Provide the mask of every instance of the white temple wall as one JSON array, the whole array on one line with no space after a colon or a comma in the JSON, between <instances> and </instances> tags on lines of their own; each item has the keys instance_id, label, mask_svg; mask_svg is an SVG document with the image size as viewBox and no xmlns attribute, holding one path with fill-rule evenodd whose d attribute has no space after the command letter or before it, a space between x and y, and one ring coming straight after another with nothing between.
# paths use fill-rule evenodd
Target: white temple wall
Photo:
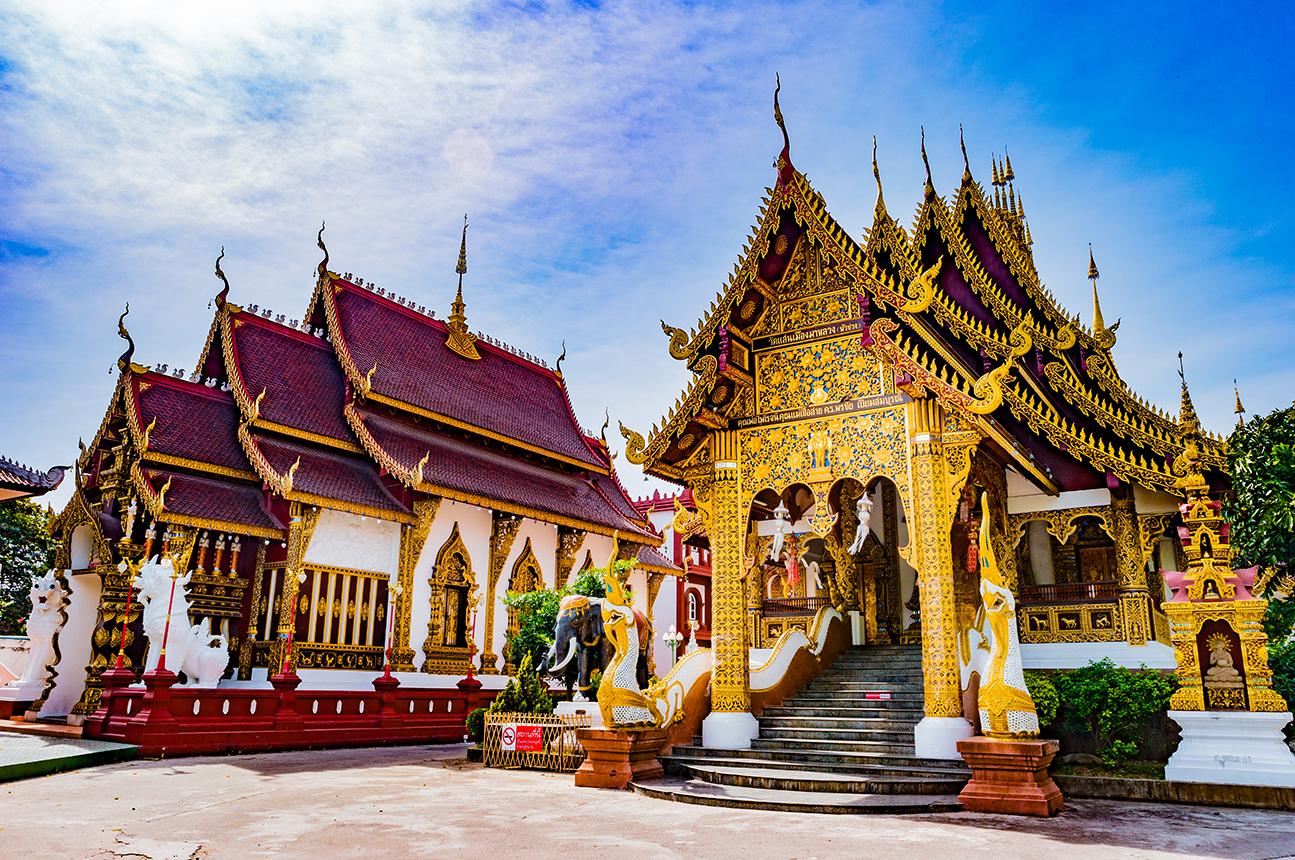
<instances>
[{"instance_id":1,"label":"white temple wall","mask_svg":"<svg viewBox=\"0 0 1295 860\"><path fill-rule=\"evenodd\" d=\"M513 567L521 556L529 538L546 587L553 583L557 542L557 526L532 519L523 519L501 570L494 596L494 620L491 651L498 656L497 666L502 673L504 666L504 648L508 623L508 609L503 600L507 591ZM484 644L484 627L485 609L482 602L478 607L478 634ZM488 557L483 566L488 573ZM474 554L474 569L478 565ZM486 585L482 576L482 586Z\"/></svg>"},{"instance_id":2,"label":"white temple wall","mask_svg":"<svg viewBox=\"0 0 1295 860\"><path fill-rule=\"evenodd\" d=\"M66 610L68 620L56 636L61 656L55 667L57 674L53 687L40 712L42 717L66 716L77 703L85 689L86 669L91 658L92 638L98 615L98 607L102 584L101 575L92 572L65 576L69 585L69 602Z\"/></svg>"},{"instance_id":3,"label":"white temple wall","mask_svg":"<svg viewBox=\"0 0 1295 860\"><path fill-rule=\"evenodd\" d=\"M394 579L398 569L400 532L399 523L324 508L321 513L304 557L304 562L346 568L386 573Z\"/></svg>"},{"instance_id":4,"label":"white temple wall","mask_svg":"<svg viewBox=\"0 0 1295 860\"><path fill-rule=\"evenodd\" d=\"M1007 506L1008 514L1061 510L1078 507L1101 506L1109 506L1112 500L1110 491L1104 488L1089 490L1066 491L1054 496L1045 493L1033 484L1008 469L1007 474L1008 493Z\"/></svg>"},{"instance_id":5,"label":"white temple wall","mask_svg":"<svg viewBox=\"0 0 1295 860\"><path fill-rule=\"evenodd\" d=\"M1031 567L1036 585L1050 585L1055 583L1055 575L1053 565L1053 541L1047 530L1047 526L1045 522L1038 520L1027 522L1027 545Z\"/></svg>"},{"instance_id":6,"label":"white temple wall","mask_svg":"<svg viewBox=\"0 0 1295 860\"><path fill-rule=\"evenodd\" d=\"M441 502L431 526L413 575L409 646L414 652L414 666L420 670L425 658L422 649L430 619L431 578L439 552L451 535L456 524L471 560L472 572L477 582L478 614L476 645L479 654L484 640L484 604L482 600L488 572L489 544L492 522L490 509L446 499Z\"/></svg>"},{"instance_id":7,"label":"white temple wall","mask_svg":"<svg viewBox=\"0 0 1295 860\"><path fill-rule=\"evenodd\" d=\"M654 634L653 649L652 653L657 675L662 678L672 667L673 663L670 656L670 650L664 642L662 638L672 625L676 625L678 591L675 578L666 577L651 608L650 616L653 620ZM677 653L682 654L682 649Z\"/></svg>"}]
</instances>

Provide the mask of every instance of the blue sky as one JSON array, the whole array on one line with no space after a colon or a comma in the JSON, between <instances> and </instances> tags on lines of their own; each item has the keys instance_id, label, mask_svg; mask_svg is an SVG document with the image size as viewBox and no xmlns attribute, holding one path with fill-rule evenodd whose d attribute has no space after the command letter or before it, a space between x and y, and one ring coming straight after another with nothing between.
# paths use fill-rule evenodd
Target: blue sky
<instances>
[{"instance_id":1,"label":"blue sky","mask_svg":"<svg viewBox=\"0 0 1295 860\"><path fill-rule=\"evenodd\" d=\"M668 357L656 319L691 326L722 284L751 225L780 142L770 111L771 80L779 70L795 160L855 236L869 225L875 196L868 156L875 133L890 212L907 219L921 195L918 131L924 124L938 190L951 193L961 172L957 126L964 123L974 173L987 182L990 154L1010 150L1044 279L1066 305L1088 317L1087 245L1096 247L1106 319L1124 318L1115 359L1134 389L1169 409L1177 409L1176 351L1183 349L1198 408L1213 430L1230 429L1233 376L1252 412L1287 405L1295 394L1295 222L1285 199L1295 177L1291 16L1276 5L1229 9L1203 4L1094 5L747 3L568 4L132 3L105 9L16 1L0 13L0 354L0 395L10 407L0 430L0 452L42 467L72 459L78 436L93 436L112 387L116 313L130 300L139 361L191 368L208 326L212 260L222 244L234 299L299 316L310 293L318 221L326 218L332 263L443 312L449 308L462 212L472 215L466 294L470 324L550 360L568 342L567 378L579 416L596 428L603 411L645 430L684 385L686 372ZM632 491L647 488L625 467Z\"/></svg>"}]
</instances>

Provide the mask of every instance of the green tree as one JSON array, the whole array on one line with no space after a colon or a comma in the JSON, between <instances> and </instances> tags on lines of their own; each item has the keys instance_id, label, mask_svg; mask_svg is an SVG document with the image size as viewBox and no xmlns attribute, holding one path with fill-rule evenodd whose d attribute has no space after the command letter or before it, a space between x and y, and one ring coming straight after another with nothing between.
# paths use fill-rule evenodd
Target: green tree
<instances>
[{"instance_id":1,"label":"green tree","mask_svg":"<svg viewBox=\"0 0 1295 860\"><path fill-rule=\"evenodd\" d=\"M51 567L53 542L48 530L49 512L29 499L17 499L0 503L0 635L24 635L26 620L31 612L30 595L31 580Z\"/></svg>"},{"instance_id":2,"label":"green tree","mask_svg":"<svg viewBox=\"0 0 1295 860\"><path fill-rule=\"evenodd\" d=\"M1117 665L1108 658L1058 675L1054 682L1061 705L1063 724L1071 730L1087 732L1095 748L1110 766L1117 766L1138 753L1136 739L1146 719L1167 709L1169 698L1178 685L1174 676L1143 668L1137 672Z\"/></svg>"},{"instance_id":3,"label":"green tree","mask_svg":"<svg viewBox=\"0 0 1295 860\"><path fill-rule=\"evenodd\" d=\"M572 594L601 598L607 594L602 580L604 569L588 568L580 573L570 585L558 590L545 589L524 593L508 592L503 599L506 605L517 610L518 630L507 637L506 643L515 664L522 655L530 654L533 666L538 666L553 643L559 606L562 598ZM628 571L631 561L617 562L617 571Z\"/></svg>"},{"instance_id":4,"label":"green tree","mask_svg":"<svg viewBox=\"0 0 1295 860\"><path fill-rule=\"evenodd\" d=\"M1295 405L1252 420L1236 429L1228 441L1228 460L1233 492L1223 512L1233 528L1230 538L1237 566L1259 565L1276 570L1276 578L1295 572ZM1291 705L1295 704L1295 601L1295 594L1271 599L1264 620L1265 631L1270 640L1269 659L1274 674L1273 686Z\"/></svg>"},{"instance_id":5,"label":"green tree","mask_svg":"<svg viewBox=\"0 0 1295 860\"><path fill-rule=\"evenodd\" d=\"M510 680L505 688L494 700L487 710L492 713L544 714L554 713L555 705L544 682L540 679L529 654L524 654L516 676Z\"/></svg>"}]
</instances>

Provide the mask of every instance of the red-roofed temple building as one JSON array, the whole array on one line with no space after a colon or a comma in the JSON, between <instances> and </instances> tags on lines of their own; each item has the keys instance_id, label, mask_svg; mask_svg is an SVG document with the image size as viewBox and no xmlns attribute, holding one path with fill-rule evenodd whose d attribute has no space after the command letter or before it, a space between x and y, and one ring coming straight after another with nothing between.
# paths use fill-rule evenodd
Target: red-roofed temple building
<instances>
[{"instance_id":1,"label":"red-roofed temple building","mask_svg":"<svg viewBox=\"0 0 1295 860\"><path fill-rule=\"evenodd\" d=\"M622 557L640 560L629 582L641 609L649 610L674 565L654 549L662 542L616 477L605 440L580 429L560 370L467 329L462 289L466 263L466 224L459 263L459 291L448 320L351 275L329 272L326 248L314 291L300 320L229 302L226 280L193 375L136 364L133 343L119 361L120 379L101 427L79 460L77 491L55 522L58 562L71 594L68 622L58 635L64 657L37 708L41 717L85 717L99 702L102 671L113 662L127 626L126 665L140 667L144 649L138 601L126 616L127 574L118 570L123 537L155 556L165 541L181 569L193 573L187 591L193 622L206 617L228 640L232 659L224 685L263 684L288 658L307 686L364 689L382 668L391 628L391 666L404 685L451 685L473 668L487 676L513 669L504 638L514 621L503 595L567 584L582 568L603 565L618 533Z\"/></svg>"}]
</instances>

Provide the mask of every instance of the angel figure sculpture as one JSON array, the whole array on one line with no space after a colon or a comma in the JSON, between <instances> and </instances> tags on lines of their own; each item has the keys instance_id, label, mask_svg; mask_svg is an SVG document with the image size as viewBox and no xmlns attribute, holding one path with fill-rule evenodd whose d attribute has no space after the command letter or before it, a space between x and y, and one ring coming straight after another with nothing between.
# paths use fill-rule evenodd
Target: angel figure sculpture
<instances>
[{"instance_id":1,"label":"angel figure sculpture","mask_svg":"<svg viewBox=\"0 0 1295 860\"><path fill-rule=\"evenodd\" d=\"M852 555L861 552L865 541L870 531L871 516L874 502L865 491L856 504L856 512L858 523L853 541L848 549L848 553Z\"/></svg>"}]
</instances>

